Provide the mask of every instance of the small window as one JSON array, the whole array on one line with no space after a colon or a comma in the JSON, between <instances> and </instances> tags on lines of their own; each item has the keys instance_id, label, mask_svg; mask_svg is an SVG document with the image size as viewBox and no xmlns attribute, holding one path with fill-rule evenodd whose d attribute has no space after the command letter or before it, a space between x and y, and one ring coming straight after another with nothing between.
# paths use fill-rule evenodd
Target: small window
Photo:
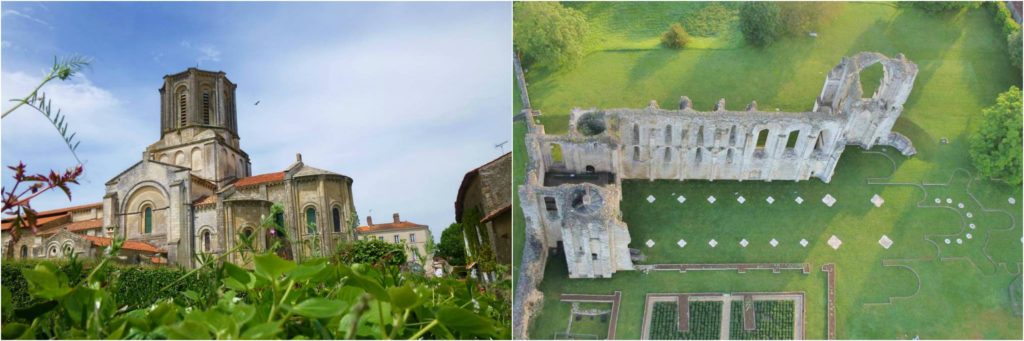
<instances>
[{"instance_id":1,"label":"small window","mask_svg":"<svg viewBox=\"0 0 1024 341\"><path fill-rule=\"evenodd\" d=\"M702 148L699 147L696 149L695 160L696 163L700 163L702 160Z\"/></svg>"},{"instance_id":2,"label":"small window","mask_svg":"<svg viewBox=\"0 0 1024 341\"><path fill-rule=\"evenodd\" d=\"M560 145L558 144L551 144L550 147L550 155L553 163L559 163L563 162L564 158L562 149Z\"/></svg>"},{"instance_id":3,"label":"small window","mask_svg":"<svg viewBox=\"0 0 1024 341\"><path fill-rule=\"evenodd\" d=\"M666 163L670 163L671 161L671 149L670 147L666 147L664 150L664 162Z\"/></svg>"},{"instance_id":4,"label":"small window","mask_svg":"<svg viewBox=\"0 0 1024 341\"><path fill-rule=\"evenodd\" d=\"M412 243L416 243L416 237L414 233L410 233L409 236L409 241Z\"/></svg>"},{"instance_id":5,"label":"small window","mask_svg":"<svg viewBox=\"0 0 1024 341\"><path fill-rule=\"evenodd\" d=\"M203 248L205 252L210 252L211 250L211 243L212 245L211 236L211 232L209 231L204 231L203 234Z\"/></svg>"},{"instance_id":6,"label":"small window","mask_svg":"<svg viewBox=\"0 0 1024 341\"><path fill-rule=\"evenodd\" d=\"M730 164L734 162L734 149L729 148L727 152L727 163L731 163Z\"/></svg>"},{"instance_id":7,"label":"small window","mask_svg":"<svg viewBox=\"0 0 1024 341\"><path fill-rule=\"evenodd\" d=\"M307 232L309 234L315 234L317 230L316 217L316 211L314 207L310 207L306 209Z\"/></svg>"},{"instance_id":8,"label":"small window","mask_svg":"<svg viewBox=\"0 0 1024 341\"><path fill-rule=\"evenodd\" d=\"M639 128L638 124L634 124L633 127L633 144L637 146L640 142L640 135Z\"/></svg>"},{"instance_id":9,"label":"small window","mask_svg":"<svg viewBox=\"0 0 1024 341\"><path fill-rule=\"evenodd\" d=\"M283 212L277 212L274 217L274 221L275 223L278 228L284 228L284 216Z\"/></svg>"},{"instance_id":10,"label":"small window","mask_svg":"<svg viewBox=\"0 0 1024 341\"><path fill-rule=\"evenodd\" d=\"M28 258L28 248L26 245L22 245L20 249L21 258Z\"/></svg>"},{"instance_id":11,"label":"small window","mask_svg":"<svg viewBox=\"0 0 1024 341\"><path fill-rule=\"evenodd\" d=\"M667 146L672 144L672 127L671 125L667 125L665 129L665 145Z\"/></svg>"},{"instance_id":12,"label":"small window","mask_svg":"<svg viewBox=\"0 0 1024 341\"><path fill-rule=\"evenodd\" d=\"M699 146L703 146L704 144L704 133L703 126L699 126L698 130L696 138L697 138L696 145Z\"/></svg>"},{"instance_id":13,"label":"small window","mask_svg":"<svg viewBox=\"0 0 1024 341\"><path fill-rule=\"evenodd\" d=\"M596 253L592 253L592 260L597 260L598 258L598 254Z\"/></svg>"},{"instance_id":14,"label":"small window","mask_svg":"<svg viewBox=\"0 0 1024 341\"><path fill-rule=\"evenodd\" d=\"M393 236L394 243L396 243L396 244L400 242L400 238L397 234Z\"/></svg>"},{"instance_id":15,"label":"small window","mask_svg":"<svg viewBox=\"0 0 1024 341\"><path fill-rule=\"evenodd\" d=\"M633 155L633 161L640 161L640 147L638 146L634 146Z\"/></svg>"},{"instance_id":16,"label":"small window","mask_svg":"<svg viewBox=\"0 0 1024 341\"><path fill-rule=\"evenodd\" d=\"M764 148L766 144L768 137L769 133L767 129L763 129L758 132L756 147L759 148Z\"/></svg>"},{"instance_id":17,"label":"small window","mask_svg":"<svg viewBox=\"0 0 1024 341\"><path fill-rule=\"evenodd\" d=\"M730 135L729 142L730 146L734 146L736 143L737 136L736 135L737 128L735 125L731 127L730 131Z\"/></svg>"},{"instance_id":18,"label":"small window","mask_svg":"<svg viewBox=\"0 0 1024 341\"><path fill-rule=\"evenodd\" d=\"M334 232L341 232L341 218L340 211L337 207L333 207L335 208L332 208L332 216L333 228Z\"/></svg>"},{"instance_id":19,"label":"small window","mask_svg":"<svg viewBox=\"0 0 1024 341\"><path fill-rule=\"evenodd\" d=\"M153 230L152 225L152 208L147 206L144 210L144 233L147 234L151 234Z\"/></svg>"},{"instance_id":20,"label":"small window","mask_svg":"<svg viewBox=\"0 0 1024 341\"><path fill-rule=\"evenodd\" d=\"M188 102L186 88L181 88L178 95L179 119L179 127L185 127L187 124L187 102Z\"/></svg>"},{"instance_id":21,"label":"small window","mask_svg":"<svg viewBox=\"0 0 1024 341\"><path fill-rule=\"evenodd\" d=\"M556 200L552 197L546 197L544 198L546 209L549 212L557 212L557 207Z\"/></svg>"},{"instance_id":22,"label":"small window","mask_svg":"<svg viewBox=\"0 0 1024 341\"><path fill-rule=\"evenodd\" d=\"M595 173L595 167L591 165L587 165L585 168L586 173Z\"/></svg>"},{"instance_id":23,"label":"small window","mask_svg":"<svg viewBox=\"0 0 1024 341\"><path fill-rule=\"evenodd\" d=\"M202 109L203 113L202 114L203 122L205 125L209 125L211 120L211 104L210 93L208 89L204 89L202 93L202 104L203 108Z\"/></svg>"},{"instance_id":24,"label":"small window","mask_svg":"<svg viewBox=\"0 0 1024 341\"><path fill-rule=\"evenodd\" d=\"M791 131L789 134L786 146L787 149L794 149L799 139L799 131Z\"/></svg>"}]
</instances>

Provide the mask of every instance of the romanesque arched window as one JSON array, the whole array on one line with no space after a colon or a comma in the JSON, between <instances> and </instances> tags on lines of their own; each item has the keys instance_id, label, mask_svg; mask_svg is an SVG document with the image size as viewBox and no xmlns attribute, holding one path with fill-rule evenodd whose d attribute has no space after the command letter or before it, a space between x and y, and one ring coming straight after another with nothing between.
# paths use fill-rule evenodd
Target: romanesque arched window
<instances>
[{"instance_id":1,"label":"romanesque arched window","mask_svg":"<svg viewBox=\"0 0 1024 341\"><path fill-rule=\"evenodd\" d=\"M333 226L334 232L341 232L341 216L340 211L338 207L334 207L333 209L332 207L332 216Z\"/></svg>"},{"instance_id":2,"label":"romanesque arched window","mask_svg":"<svg viewBox=\"0 0 1024 341\"><path fill-rule=\"evenodd\" d=\"M727 163L731 163L730 164L734 162L734 149L730 148L727 151Z\"/></svg>"},{"instance_id":3,"label":"romanesque arched window","mask_svg":"<svg viewBox=\"0 0 1024 341\"><path fill-rule=\"evenodd\" d=\"M147 234L151 234L153 230L152 207L150 206L146 206L143 211L144 219L144 228L143 233Z\"/></svg>"},{"instance_id":4,"label":"romanesque arched window","mask_svg":"<svg viewBox=\"0 0 1024 341\"><path fill-rule=\"evenodd\" d=\"M274 216L274 221L278 228L284 229L284 216L283 212L276 212Z\"/></svg>"},{"instance_id":5,"label":"romanesque arched window","mask_svg":"<svg viewBox=\"0 0 1024 341\"><path fill-rule=\"evenodd\" d=\"M205 252L210 252L211 250L211 246L212 242L211 233L209 230L207 230L203 232L202 236L203 244L203 248Z\"/></svg>"},{"instance_id":6,"label":"romanesque arched window","mask_svg":"<svg viewBox=\"0 0 1024 341\"><path fill-rule=\"evenodd\" d=\"M208 87L204 87L201 94L202 98L202 116L203 124L208 125L211 123L211 92Z\"/></svg>"},{"instance_id":7,"label":"romanesque arched window","mask_svg":"<svg viewBox=\"0 0 1024 341\"><path fill-rule=\"evenodd\" d=\"M634 146L633 155L633 161L640 161L640 147L638 146Z\"/></svg>"},{"instance_id":8,"label":"romanesque arched window","mask_svg":"<svg viewBox=\"0 0 1024 341\"><path fill-rule=\"evenodd\" d=\"M196 147L191 152L191 167L193 171L201 171L203 167L203 161L202 152L200 148Z\"/></svg>"},{"instance_id":9,"label":"romanesque arched window","mask_svg":"<svg viewBox=\"0 0 1024 341\"><path fill-rule=\"evenodd\" d=\"M700 163L702 160L702 148L698 147L697 149L696 147L695 161L696 163Z\"/></svg>"},{"instance_id":10,"label":"romanesque arched window","mask_svg":"<svg viewBox=\"0 0 1024 341\"><path fill-rule=\"evenodd\" d=\"M670 147L666 147L664 150L664 162L667 164L671 162L671 149Z\"/></svg>"},{"instance_id":11,"label":"romanesque arched window","mask_svg":"<svg viewBox=\"0 0 1024 341\"><path fill-rule=\"evenodd\" d=\"M736 125L733 125L730 129L729 145L733 147L736 143L737 135L736 133L737 129Z\"/></svg>"},{"instance_id":12,"label":"romanesque arched window","mask_svg":"<svg viewBox=\"0 0 1024 341\"><path fill-rule=\"evenodd\" d=\"M672 127L671 125L667 125L665 129L665 145L668 146L672 144Z\"/></svg>"},{"instance_id":13,"label":"romanesque arched window","mask_svg":"<svg viewBox=\"0 0 1024 341\"><path fill-rule=\"evenodd\" d=\"M704 131L703 126L699 126L696 138L697 138L696 145L699 146L703 146L704 142Z\"/></svg>"},{"instance_id":14,"label":"romanesque arched window","mask_svg":"<svg viewBox=\"0 0 1024 341\"><path fill-rule=\"evenodd\" d=\"M177 111L179 118L179 128L187 126L187 114L188 94L187 87L181 86L176 90L177 106Z\"/></svg>"},{"instance_id":15,"label":"romanesque arched window","mask_svg":"<svg viewBox=\"0 0 1024 341\"><path fill-rule=\"evenodd\" d=\"M184 167L187 165L186 162L186 157L184 152L180 151L179 151L175 153L175 157L174 164L180 166Z\"/></svg>"},{"instance_id":16,"label":"romanesque arched window","mask_svg":"<svg viewBox=\"0 0 1024 341\"><path fill-rule=\"evenodd\" d=\"M306 216L307 234L315 234L317 230L316 215L316 209L312 207L306 208Z\"/></svg>"},{"instance_id":17,"label":"romanesque arched window","mask_svg":"<svg viewBox=\"0 0 1024 341\"><path fill-rule=\"evenodd\" d=\"M763 129L758 132L756 143L756 147L759 148L764 148L766 144L768 137L769 133L767 129Z\"/></svg>"}]
</instances>

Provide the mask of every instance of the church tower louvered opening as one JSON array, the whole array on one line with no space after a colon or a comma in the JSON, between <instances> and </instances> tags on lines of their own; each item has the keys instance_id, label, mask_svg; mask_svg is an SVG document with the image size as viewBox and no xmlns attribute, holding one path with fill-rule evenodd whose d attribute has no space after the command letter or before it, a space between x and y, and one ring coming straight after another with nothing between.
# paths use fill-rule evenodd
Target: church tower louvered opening
<instances>
[{"instance_id":1,"label":"church tower louvered opening","mask_svg":"<svg viewBox=\"0 0 1024 341\"><path fill-rule=\"evenodd\" d=\"M161 109L161 135L191 127L204 127L225 129L237 137L237 125L234 96L236 85L228 80L224 72L207 71L194 68L190 68L183 72L165 76L163 86L160 90L162 102Z\"/></svg>"}]
</instances>

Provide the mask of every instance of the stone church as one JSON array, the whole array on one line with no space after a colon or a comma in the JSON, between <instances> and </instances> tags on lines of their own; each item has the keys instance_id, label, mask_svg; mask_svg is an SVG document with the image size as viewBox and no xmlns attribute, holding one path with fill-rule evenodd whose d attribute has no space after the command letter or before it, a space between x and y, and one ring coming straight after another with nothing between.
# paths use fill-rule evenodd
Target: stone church
<instances>
[{"instance_id":1,"label":"stone church","mask_svg":"<svg viewBox=\"0 0 1024 341\"><path fill-rule=\"evenodd\" d=\"M306 165L298 153L295 161L280 171L252 176L249 156L241 147L237 128L236 87L223 73L191 69L164 77L160 92L160 139L144 149L141 159L106 183L106 192L101 203L41 212L38 233L26 232L15 248L15 258L57 258L70 251L90 258L117 236L128 240L120 257L130 263L169 263L190 267L195 265L194 255L201 253L218 254L237 248L242 238L251 240L258 251L276 246L279 254L298 260L319 255L330 255L339 243L351 240L353 228L357 223L351 188L353 180L347 176ZM8 239L9 222L6 218L3 225L5 246ZM265 228L263 222L274 221L279 228ZM283 208L271 217L273 205ZM236 253L231 261L244 262Z\"/></svg>"}]
</instances>

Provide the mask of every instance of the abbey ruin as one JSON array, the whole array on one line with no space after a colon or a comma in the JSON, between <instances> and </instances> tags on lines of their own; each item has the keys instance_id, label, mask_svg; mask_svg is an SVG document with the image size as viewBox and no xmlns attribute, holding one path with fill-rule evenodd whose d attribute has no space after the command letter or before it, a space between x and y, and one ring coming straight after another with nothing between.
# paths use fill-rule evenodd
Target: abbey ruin
<instances>
[{"instance_id":1,"label":"abbey ruin","mask_svg":"<svg viewBox=\"0 0 1024 341\"><path fill-rule=\"evenodd\" d=\"M574 109L570 115L568 133L564 135L546 135L543 127L535 123L532 111L527 110L528 131L525 139L528 156L526 183L519 188L520 205L525 217L526 241L515 295L517 320L516 335L527 336L529 318L542 302L542 294L536 289L542 278L549 250L562 245L570 278L610 278L616 271L633 269L628 226L620 219L621 179L634 179L802 181L813 177L829 183L846 145L856 145L865 149L888 144L908 156L915 153L912 143L905 136L891 131L911 91L918 69L901 54L892 59L879 53L863 52L843 60L827 74L822 90L809 112L764 111L752 102L742 110L728 110L724 99L717 101L712 111L697 111L688 97L683 96L675 109L661 109L655 101L644 109ZM878 90L865 99L861 84L860 72L873 64L881 64L883 75Z\"/></svg>"}]
</instances>

